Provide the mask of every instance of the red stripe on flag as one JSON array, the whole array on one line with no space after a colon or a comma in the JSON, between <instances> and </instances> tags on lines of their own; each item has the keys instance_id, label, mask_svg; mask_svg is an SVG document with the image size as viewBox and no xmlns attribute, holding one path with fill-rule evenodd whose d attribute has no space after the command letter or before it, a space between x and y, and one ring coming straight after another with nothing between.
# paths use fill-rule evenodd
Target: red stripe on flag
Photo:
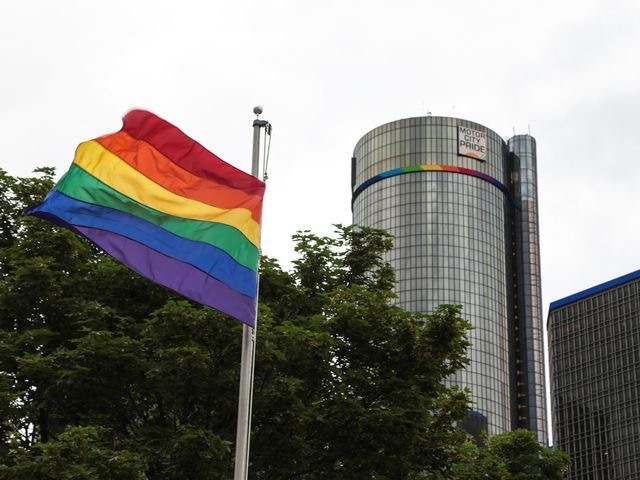
<instances>
[{"instance_id":1,"label":"red stripe on flag","mask_svg":"<svg viewBox=\"0 0 640 480\"><path fill-rule=\"evenodd\" d=\"M258 179L227 163L185 134L178 128L150 112L142 110L132 110L124 116L122 129L137 139L143 140L151 145L179 166L195 175L235 188L243 190L250 194L261 195L265 187L264 183Z\"/></svg>"}]
</instances>

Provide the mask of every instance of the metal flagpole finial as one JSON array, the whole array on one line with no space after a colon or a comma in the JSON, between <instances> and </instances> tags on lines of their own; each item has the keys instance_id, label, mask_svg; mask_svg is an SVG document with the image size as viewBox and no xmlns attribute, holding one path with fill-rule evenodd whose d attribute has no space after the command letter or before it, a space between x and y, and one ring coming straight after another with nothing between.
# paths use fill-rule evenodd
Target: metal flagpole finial
<instances>
[{"instance_id":1,"label":"metal flagpole finial","mask_svg":"<svg viewBox=\"0 0 640 480\"><path fill-rule=\"evenodd\" d=\"M256 116L256 118L253 123L253 126L261 128L261 127L265 127L270 123L266 120L262 120L258 117L263 113L263 107L259 105L253 108L253 112ZM254 174L255 177L258 174Z\"/></svg>"}]
</instances>

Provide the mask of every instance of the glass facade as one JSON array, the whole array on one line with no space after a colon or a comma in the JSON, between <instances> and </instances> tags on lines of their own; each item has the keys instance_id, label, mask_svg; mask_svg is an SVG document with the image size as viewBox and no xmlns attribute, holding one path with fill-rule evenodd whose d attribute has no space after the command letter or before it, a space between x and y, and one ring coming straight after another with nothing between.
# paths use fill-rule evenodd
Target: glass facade
<instances>
[{"instance_id":1,"label":"glass facade","mask_svg":"<svg viewBox=\"0 0 640 480\"><path fill-rule=\"evenodd\" d=\"M530 354L530 360L521 354L531 351L542 352L540 308L531 309L521 322L534 322L537 329L520 328L517 314L520 297L540 307L539 264L537 249L537 199L535 195L535 141L529 135L513 145L514 151L494 132L476 123L454 118L428 116L401 120L380 126L365 135L356 145L352 163L353 218L354 224L386 229L396 237L394 246L387 259L395 269L397 281L397 304L411 311L429 312L442 303L463 304L463 315L474 327L471 333L470 366L449 380L472 389L473 411L465 425L474 433L485 430L492 434L508 431L519 425L538 431L541 441L546 441L546 425L536 423L536 418L544 420L544 370L541 356ZM486 160L482 161L458 154L458 126L470 128L484 133L486 140ZM514 205L524 205L525 197L521 192L532 194L532 215L515 214ZM521 268L525 265L539 275L523 288L518 288L520 279L528 275ZM524 232L532 240L526 248L511 248ZM521 331L523 340L539 338L541 344L530 347L517 338ZM520 378L517 373L530 367L539 368L539 372ZM518 170L533 170L532 182L518 180L527 178ZM531 403L529 395L541 393L542 403ZM524 218L536 225L520 226ZM517 382L531 387L517 390ZM528 151L531 157L519 158Z\"/></svg>"},{"instance_id":2,"label":"glass facade","mask_svg":"<svg viewBox=\"0 0 640 480\"><path fill-rule=\"evenodd\" d=\"M518 425L540 431L546 431L546 398L544 372L544 355L541 288L541 276L539 246L537 188L536 145L535 139L528 135L518 135L508 139L508 147L511 154L511 168L514 173L512 180L514 205L511 232L516 255L516 268L512 275L513 279L515 308L514 317L516 364L516 396L528 400L519 404ZM541 435L540 442L547 439Z\"/></svg>"},{"instance_id":3,"label":"glass facade","mask_svg":"<svg viewBox=\"0 0 640 480\"><path fill-rule=\"evenodd\" d=\"M572 463L568 478L572 480L629 480L638 478L640 470L640 346L640 271L639 271L551 304L548 323L554 440L557 445L569 454Z\"/></svg>"}]
</instances>

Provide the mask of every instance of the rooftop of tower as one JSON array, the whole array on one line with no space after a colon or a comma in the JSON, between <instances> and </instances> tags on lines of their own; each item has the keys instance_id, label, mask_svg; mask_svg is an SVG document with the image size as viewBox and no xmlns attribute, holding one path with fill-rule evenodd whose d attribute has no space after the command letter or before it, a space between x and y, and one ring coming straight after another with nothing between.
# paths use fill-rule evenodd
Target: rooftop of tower
<instances>
[{"instance_id":1,"label":"rooftop of tower","mask_svg":"<svg viewBox=\"0 0 640 480\"><path fill-rule=\"evenodd\" d=\"M597 294L629 282L640 279L640 269L589 288L550 303L549 312L567 305Z\"/></svg>"}]
</instances>

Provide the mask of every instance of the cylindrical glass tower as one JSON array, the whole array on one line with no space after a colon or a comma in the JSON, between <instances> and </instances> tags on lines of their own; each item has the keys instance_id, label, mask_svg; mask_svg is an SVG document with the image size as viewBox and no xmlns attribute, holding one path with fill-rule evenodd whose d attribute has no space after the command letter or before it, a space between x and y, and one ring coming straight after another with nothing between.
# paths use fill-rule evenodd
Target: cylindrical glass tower
<instances>
[{"instance_id":1,"label":"cylindrical glass tower","mask_svg":"<svg viewBox=\"0 0 640 480\"><path fill-rule=\"evenodd\" d=\"M507 145L498 134L477 123L454 118L429 116L395 121L374 129L361 138L355 147L352 166L353 224L385 229L395 236L395 244L387 259L396 270L398 305L411 311L431 313L438 304L462 304L464 317L472 323L470 365L449 381L472 389L473 411L464 425L474 434L484 429L490 434L508 431L517 425L518 398L514 386L516 372L515 363L514 285L512 280L517 269L511 226L516 220L513 212L511 156Z\"/></svg>"}]
</instances>

